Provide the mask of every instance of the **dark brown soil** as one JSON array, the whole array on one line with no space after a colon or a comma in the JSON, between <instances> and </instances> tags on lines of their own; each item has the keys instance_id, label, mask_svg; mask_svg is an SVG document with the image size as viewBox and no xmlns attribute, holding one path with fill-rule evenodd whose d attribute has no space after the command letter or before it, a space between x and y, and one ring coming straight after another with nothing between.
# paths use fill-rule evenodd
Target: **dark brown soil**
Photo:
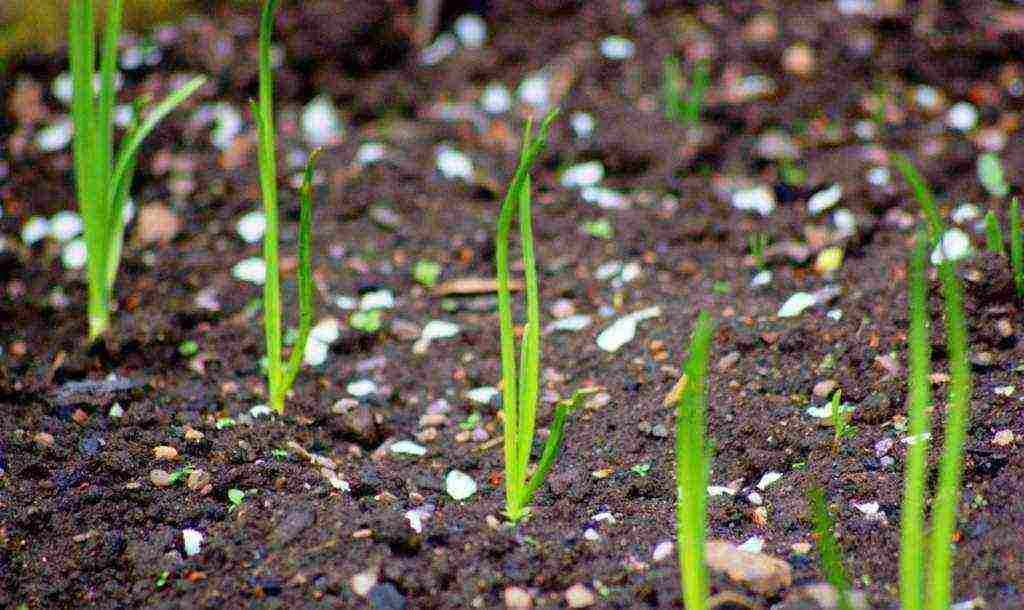
<instances>
[{"instance_id":1,"label":"dark brown soil","mask_svg":"<svg viewBox=\"0 0 1024 610\"><path fill-rule=\"evenodd\" d=\"M0 252L0 606L35 608L337 608L495 608L509 585L528 588L537 607L564 607L564 590L579 582L598 593L595 608L681 607L675 556L656 564L652 549L674 538L674 462L672 410L661 402L678 377L692 321L706 307L718 321L710 381L709 424L715 447L711 484L741 486L743 492L709 499L709 534L738 543L756 535L794 570L794 586L822 580L816 561L791 546L813 542L804 494L822 484L834 508L849 570L876 608L896 608L907 319L904 269L917 208L894 170L889 186L872 186L864 174L901 151L917 160L949 212L963 202L991 205L973 166L989 129L1007 136L1002 156L1011 183L1020 181L1024 13L1016 4L878 1L871 15L841 15L838 2L668 2L515 0L485 3L490 37L481 51L461 49L435 67L420 66L412 43L413 13L400 2L288 3L277 22L286 63L278 72L278 107L291 116L319 91L333 96L349 125L345 141L325 153L317 196L314 260L319 316L348 320L335 299L385 287L396 296L380 333L364 334L345 325L325 364L302 371L284 417L245 418L263 399L262 326L250 306L261 290L231 277L233 264L260 251L235 234L236 218L259 205L252 124L227 153L211 147L208 128L190 120L198 104L226 100L240 110L255 91L255 10L225 7L162 31L163 63L127 74L126 93L167 91L172 74L203 72L213 76L198 98L161 126L146 148L134 194L140 205L164 202L184 224L172 243L144 246L131 237L117 287L118 309L108 341L85 345L83 274L64 270L53 240L25 247L19 233L30 215L50 215L73 204L69 149L42 155L31 135L64 109L48 90L64 58L38 57L16 63L0 80L5 101L26 78L42 87L39 117L12 103L0 116L0 225L5 245ZM559 298L596 320L587 330L547 334L543 346L544 388L554 396L591 383L604 387L611 401L573 417L563 453L537 500L534 517L513 530L487 524L503 508L501 445L455 438L476 409L491 440L501 433L496 406L473 406L465 391L499 383L497 316L492 296L446 300L415 283L410 270L419 258L441 262L444 279L494 275L492 234L503 188L514 169L521 116L445 121L441 104L475 103L487 82L500 81L513 90L529 74L546 66L564 87L563 112L535 177L535 219L546 325ZM1022 316L1003 260L980 255L965 266L975 379L955 566L955 600L984 599L993 610L1024 607L1024 459L1017 443L995 444L996 432L1024 435L1019 395L995 389L1020 383ZM698 135L662 117L660 62L668 54L712 60L712 87L703 130ZM590 159L604 162L605 185L630 194L629 209L601 210L558 182L560 169ZM831 431L804 411L823 402L811 389L833 379L853 406L855 434L833 453ZM754 231L810 246L810 260L773 255L771 285L754 289L746 239ZM799 144L803 186L783 184L776 163L758 158L756 144L768 129L783 129ZM598 349L594 337L618 316L656 304L662 316L640 324L636 339L613 355ZM808 215L808 195L838 182L857 233L837 241L830 215ZM452 409L422 458L398 456L387 449L394 440L414 440L429 405L443 398ZM770 185L780 203L768 218L732 208L728 195L738 179ZM479 184L443 179L435 169L435 146L446 142L473 157ZM457 322L463 331L417 356L404 329L434 319ZM775 315L790 294L838 286L837 298L786 320ZM209 473L209 488L154 487L149 472L188 467ZM330 410L357 379L373 379L380 390L357 408L368 420ZM881 82L889 93L889 112L877 139L858 139L854 125L872 118L871 101ZM946 127L947 107L964 99L977 105L981 130L966 136ZM749 102L729 98L736 79L753 73L773 78L775 93ZM845 263L831 280L813 269L814 253L833 242L846 248ZM444 477L453 468L473 476L480 490L461 504L446 495ZM298 203L282 180L284 253L294 253ZM782 56L797 42L810 45L816 65L807 77L786 70ZM609 261L641 264L641 277L620 287L594 274ZM605 59L597 46L612 33L634 40L637 54L623 61ZM297 448L331 458L351 491L339 492ZM360 169L351 159L366 140L388 144L388 160ZM947 100L939 112L927 112L913 101L917 85L931 85ZM940 304L933 294L935 371L946 370ZM295 119L280 120L282 159L301 146ZM590 139L574 138L568 116L590 111L597 125ZM369 602L354 594L350 578L380 568ZM583 221L610 219L615 237L605 240L581 234ZM182 528L206 535L201 554L183 558ZM747 496L770 470L784 475L763 494L763 512ZM405 512L434 509L420 534L410 529ZM390 228L373 219L374 206L386 206L401 218ZM878 501L887 519L871 521L854 505ZM941 423L947 385L938 376L935 414ZM445 28L470 5L445 2ZM154 446L176 447L176 463L156 461ZM219 312L196 305L201 289L217 298ZM227 491L247 490L242 507L229 511ZM294 276L284 282L290 320L294 320ZM744 591L721 575L714 577L715 591ZM185 340L198 343L198 355L180 355ZM786 595L754 599L767 607Z\"/></svg>"}]
</instances>

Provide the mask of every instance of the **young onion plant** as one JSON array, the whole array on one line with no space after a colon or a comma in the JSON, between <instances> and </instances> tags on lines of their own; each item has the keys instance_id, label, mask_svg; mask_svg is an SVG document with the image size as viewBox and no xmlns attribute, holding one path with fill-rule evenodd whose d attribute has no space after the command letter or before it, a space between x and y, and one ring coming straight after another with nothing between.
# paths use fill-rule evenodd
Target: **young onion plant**
<instances>
[{"instance_id":1,"label":"young onion plant","mask_svg":"<svg viewBox=\"0 0 1024 610\"><path fill-rule=\"evenodd\" d=\"M74 172L77 198L84 221L84 235L87 251L88 312L89 340L96 339L108 329L113 287L120 261L124 232L124 206L130 192L135 170L136 158L143 141L163 118L195 92L205 81L204 77L196 77L151 109L141 121L147 105L142 99L134 103L133 119L119 150L115 155L113 118L116 93L117 44L121 29L123 0L108 0L100 55L99 90L95 92L96 58L95 11L92 0L70 0L69 52L73 86L72 119L74 126Z\"/></svg>"},{"instance_id":2,"label":"young onion plant","mask_svg":"<svg viewBox=\"0 0 1024 610\"><path fill-rule=\"evenodd\" d=\"M535 138L532 133L532 121L527 122L518 166L500 211L496 242L496 254L502 373L502 393L507 518L514 523L528 516L535 492L547 477L564 439L564 429L567 417L593 389L577 390L571 398L558 401L553 422L539 462L531 477L528 470L534 437L539 386L540 341L539 292L531 220L531 187L529 173L545 144L549 126L557 115L556 109L544 119ZM520 364L517 370L509 274L509 238L513 217L518 214L525 281L527 321L519 351Z\"/></svg>"},{"instance_id":3,"label":"young onion plant","mask_svg":"<svg viewBox=\"0 0 1024 610\"><path fill-rule=\"evenodd\" d=\"M956 272L956 262L944 257L938 268L943 301L950 380L943 452L940 459L939 474L932 510L932 525L929 546L931 561L926 591L923 564L922 537L914 534L923 531L922 519L925 470L923 448L920 455L908 454L904 507L910 506L912 513L902 518L902 527L911 529L901 533L901 598L903 610L948 610L952 597L951 576L952 542L955 534L957 509L961 491L964 445L972 390L962 287ZM925 442L928 421L923 417L930 399L925 388L929 382L930 355L928 351L928 333L920 329L927 326L923 254L916 250L911 268L911 332L910 425L920 436L912 437L912 444ZM906 158L899 158L896 165L909 183L928 220L927 242L931 248L941 248L945 229L930 190L921 176Z\"/></svg>"},{"instance_id":4,"label":"young onion plant","mask_svg":"<svg viewBox=\"0 0 1024 610\"><path fill-rule=\"evenodd\" d=\"M685 384L677 402L676 412L677 543L683 601L687 610L705 610L709 589L707 569L704 560L706 529L706 503L709 472L709 449L706 439L706 421L707 399L706 379L711 342L714 326L708 314L702 310L695 325L689 348L689 355L684 368Z\"/></svg>"},{"instance_id":5,"label":"young onion plant","mask_svg":"<svg viewBox=\"0 0 1024 610\"><path fill-rule=\"evenodd\" d=\"M299 370L311 329L313 313L313 288L310 253L311 231L311 195L314 166L318 151L314 151L309 157L300 191L300 219L298 253L299 334L286 364L282 357L282 332L278 240L278 202L273 104L273 84L270 55L273 18L276 0L266 0L262 10L259 45L259 101L250 105L257 124L260 180L266 227L263 244L263 251L266 270L263 300L264 324L267 352L267 376L270 407L277 413L283 413L285 396L292 386Z\"/></svg>"},{"instance_id":6,"label":"young onion plant","mask_svg":"<svg viewBox=\"0 0 1024 610\"><path fill-rule=\"evenodd\" d=\"M706 92L710 83L710 75L706 59L699 61L694 65L688 88L684 84L684 80L679 62L674 56L670 56L665 59L663 66L663 92L666 116L690 128L694 128L699 125L701 112L705 102Z\"/></svg>"},{"instance_id":7,"label":"young onion plant","mask_svg":"<svg viewBox=\"0 0 1024 610\"><path fill-rule=\"evenodd\" d=\"M814 487L807 493L817 538L817 544L820 565L828 583L834 588L837 596L837 606L839 610L852 610L852 605L850 601L850 579L843 565L842 551L834 532L834 522L830 514L823 489L819 487Z\"/></svg>"}]
</instances>

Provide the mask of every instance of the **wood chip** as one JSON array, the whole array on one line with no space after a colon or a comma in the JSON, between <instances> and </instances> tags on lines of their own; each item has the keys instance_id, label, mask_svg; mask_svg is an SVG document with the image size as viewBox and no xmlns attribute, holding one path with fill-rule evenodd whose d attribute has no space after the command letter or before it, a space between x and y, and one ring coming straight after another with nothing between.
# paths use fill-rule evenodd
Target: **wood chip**
<instances>
[{"instance_id":1,"label":"wood chip","mask_svg":"<svg viewBox=\"0 0 1024 610\"><path fill-rule=\"evenodd\" d=\"M498 281L494 278L470 277L453 279L439 284L433 291L436 296L461 295L470 295L487 294L497 292L498 288ZM511 291L517 291L522 290L523 286L522 282L518 280L510 280L509 285Z\"/></svg>"},{"instance_id":2,"label":"wood chip","mask_svg":"<svg viewBox=\"0 0 1024 610\"><path fill-rule=\"evenodd\" d=\"M687 384L687 377L684 372L679 378L669 393L665 397L663 400L663 406L666 407L674 406L679 400Z\"/></svg>"}]
</instances>

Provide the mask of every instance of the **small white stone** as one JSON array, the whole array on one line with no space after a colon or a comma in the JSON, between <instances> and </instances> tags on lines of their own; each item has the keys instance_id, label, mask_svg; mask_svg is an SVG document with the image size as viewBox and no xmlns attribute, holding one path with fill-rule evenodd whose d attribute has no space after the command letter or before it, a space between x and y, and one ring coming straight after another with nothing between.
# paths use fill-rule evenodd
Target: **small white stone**
<instances>
[{"instance_id":1,"label":"small white stone","mask_svg":"<svg viewBox=\"0 0 1024 610\"><path fill-rule=\"evenodd\" d=\"M509 111L512 105L512 97L508 89L503 85L499 83L490 83L483 91L480 101L482 108L487 112L491 114L502 114Z\"/></svg>"},{"instance_id":2,"label":"small white stone","mask_svg":"<svg viewBox=\"0 0 1024 610\"><path fill-rule=\"evenodd\" d=\"M256 256L242 260L232 268L232 274L236 279L258 285L263 285L266 279L266 267L264 259Z\"/></svg>"},{"instance_id":3,"label":"small white stone","mask_svg":"<svg viewBox=\"0 0 1024 610\"><path fill-rule=\"evenodd\" d=\"M65 268L75 270L80 269L85 266L87 259L87 247L85 241L81 239L75 239L64 246L62 250L62 262Z\"/></svg>"},{"instance_id":4,"label":"small white stone","mask_svg":"<svg viewBox=\"0 0 1024 610\"><path fill-rule=\"evenodd\" d=\"M367 293L360 299L359 309L365 311L376 309L391 309L394 305L394 297L391 291L386 289L379 290Z\"/></svg>"},{"instance_id":5,"label":"small white stone","mask_svg":"<svg viewBox=\"0 0 1024 610\"><path fill-rule=\"evenodd\" d=\"M596 126L596 121L590 113L584 112L574 112L570 118L570 124L577 138L581 139L590 137L593 133Z\"/></svg>"},{"instance_id":6,"label":"small white stone","mask_svg":"<svg viewBox=\"0 0 1024 610\"><path fill-rule=\"evenodd\" d=\"M938 108L942 100L941 96L935 88L925 85L919 85L914 91L914 99L915 103L924 109L933 111Z\"/></svg>"},{"instance_id":7,"label":"small white stone","mask_svg":"<svg viewBox=\"0 0 1024 610\"><path fill-rule=\"evenodd\" d=\"M73 98L73 78L70 72L62 72L51 82L51 92L55 98L67 106L71 105Z\"/></svg>"},{"instance_id":8,"label":"small white stone","mask_svg":"<svg viewBox=\"0 0 1024 610\"><path fill-rule=\"evenodd\" d=\"M252 407L249 411L250 416L254 418L267 417L271 415L272 413L271 409L265 404L260 404Z\"/></svg>"},{"instance_id":9,"label":"small white stone","mask_svg":"<svg viewBox=\"0 0 1024 610\"><path fill-rule=\"evenodd\" d=\"M441 145L436 152L436 167L445 178L450 179L462 179L470 183L474 176L474 170L472 161L468 156L461 152L446 145Z\"/></svg>"},{"instance_id":10,"label":"small white stone","mask_svg":"<svg viewBox=\"0 0 1024 610\"><path fill-rule=\"evenodd\" d=\"M739 190L734 193L732 199L732 204L735 208L746 211L753 211L757 212L763 216L768 216L774 211L776 203L774 192L767 186L760 185L753 187Z\"/></svg>"},{"instance_id":11,"label":"small white stone","mask_svg":"<svg viewBox=\"0 0 1024 610\"><path fill-rule=\"evenodd\" d=\"M427 66L433 66L438 64L451 55L456 51L458 45L458 41L456 37L448 33L443 33L437 37L433 43L421 51L419 58L421 64Z\"/></svg>"},{"instance_id":12,"label":"small white stone","mask_svg":"<svg viewBox=\"0 0 1024 610\"><path fill-rule=\"evenodd\" d=\"M400 454L416 456L424 456L428 450L423 446L408 440L402 440L392 444L390 448L391 452L395 454Z\"/></svg>"},{"instance_id":13,"label":"small white stone","mask_svg":"<svg viewBox=\"0 0 1024 610\"><path fill-rule=\"evenodd\" d=\"M345 295L341 295L334 298L334 304L339 308L343 310L356 310L359 304L356 299Z\"/></svg>"},{"instance_id":14,"label":"small white stone","mask_svg":"<svg viewBox=\"0 0 1024 610\"><path fill-rule=\"evenodd\" d=\"M842 310L838 309L833 309L828 311L826 315L831 319L837 322L842 320L843 314Z\"/></svg>"},{"instance_id":15,"label":"small white stone","mask_svg":"<svg viewBox=\"0 0 1024 610\"><path fill-rule=\"evenodd\" d=\"M404 516L409 523L411 529L417 533L422 533L424 521L429 517L430 513L426 510L417 508L405 512Z\"/></svg>"},{"instance_id":16,"label":"small white stone","mask_svg":"<svg viewBox=\"0 0 1024 610\"><path fill-rule=\"evenodd\" d=\"M978 112L974 105L967 102L960 102L951 107L947 114L947 124L954 129L962 132L966 132L970 131L976 127L978 120Z\"/></svg>"},{"instance_id":17,"label":"small white stone","mask_svg":"<svg viewBox=\"0 0 1024 610\"><path fill-rule=\"evenodd\" d=\"M769 471L762 476L760 480L756 485L758 489L764 491L768 487L783 477L782 473L774 471Z\"/></svg>"},{"instance_id":18,"label":"small white stone","mask_svg":"<svg viewBox=\"0 0 1024 610\"><path fill-rule=\"evenodd\" d=\"M629 314L618 319L597 336L597 345L606 352L615 352L628 342L632 341L635 336L638 323L644 320L660 316L661 312L660 308L656 306Z\"/></svg>"},{"instance_id":19,"label":"small white stone","mask_svg":"<svg viewBox=\"0 0 1024 610\"><path fill-rule=\"evenodd\" d=\"M595 279L602 281L605 281L611 279L620 274L624 266L621 261L609 261L601 265L595 270L594 275Z\"/></svg>"},{"instance_id":20,"label":"small white stone","mask_svg":"<svg viewBox=\"0 0 1024 610\"><path fill-rule=\"evenodd\" d=\"M37 147L44 152L52 152L60 150L64 148L71 142L73 135L73 125L71 119L64 117L53 124L43 128L36 135L35 142Z\"/></svg>"},{"instance_id":21,"label":"small white stone","mask_svg":"<svg viewBox=\"0 0 1024 610\"><path fill-rule=\"evenodd\" d=\"M961 230L956 228L946 230L939 244L933 251L931 255L931 264L938 265L946 261L950 261L955 262L969 257L972 253L972 248L969 236Z\"/></svg>"},{"instance_id":22,"label":"small white stone","mask_svg":"<svg viewBox=\"0 0 1024 610\"><path fill-rule=\"evenodd\" d=\"M843 190L841 184L835 184L830 187L814 193L808 200L808 210L810 214L815 215L832 207L838 202L842 196Z\"/></svg>"},{"instance_id":23,"label":"small white stone","mask_svg":"<svg viewBox=\"0 0 1024 610\"><path fill-rule=\"evenodd\" d=\"M587 528L584 532L583 537L587 540L593 542L598 542L601 538L600 534L596 530L592 528Z\"/></svg>"},{"instance_id":24,"label":"small white stone","mask_svg":"<svg viewBox=\"0 0 1024 610\"><path fill-rule=\"evenodd\" d=\"M468 390L465 394L466 398L474 402L481 404L488 404L499 394L499 390L497 388L489 386L485 386L476 388Z\"/></svg>"},{"instance_id":25,"label":"small white stone","mask_svg":"<svg viewBox=\"0 0 1024 610\"><path fill-rule=\"evenodd\" d=\"M770 284L773 276L771 270L762 270L753 277L750 284L751 287L761 287Z\"/></svg>"},{"instance_id":26,"label":"small white stone","mask_svg":"<svg viewBox=\"0 0 1024 610\"><path fill-rule=\"evenodd\" d=\"M583 314L577 314L561 318L553 322L546 327L548 331L576 332L584 329L590 326L592 322L591 316Z\"/></svg>"},{"instance_id":27,"label":"small white stone","mask_svg":"<svg viewBox=\"0 0 1024 610\"><path fill-rule=\"evenodd\" d=\"M469 13L461 16L454 22L453 27L455 33L464 47L471 49L478 49L482 47L486 41L487 37L487 26L484 20L476 14Z\"/></svg>"},{"instance_id":28,"label":"small white stone","mask_svg":"<svg viewBox=\"0 0 1024 610\"><path fill-rule=\"evenodd\" d=\"M367 379L363 379L361 380L353 381L347 385L347 390L349 394L358 398L374 394L378 391L377 385L374 381Z\"/></svg>"},{"instance_id":29,"label":"small white stone","mask_svg":"<svg viewBox=\"0 0 1024 610\"><path fill-rule=\"evenodd\" d=\"M429 341L440 339L455 337L460 331L460 327L453 323L447 321L437 320L430 320L424 327L420 338Z\"/></svg>"},{"instance_id":30,"label":"small white stone","mask_svg":"<svg viewBox=\"0 0 1024 610\"><path fill-rule=\"evenodd\" d=\"M368 165L383 160L386 154L386 148L383 144L376 142L368 142L361 145L357 151L354 159L357 164L364 165Z\"/></svg>"},{"instance_id":31,"label":"small white stone","mask_svg":"<svg viewBox=\"0 0 1024 610\"><path fill-rule=\"evenodd\" d=\"M322 319L311 329L310 338L314 339L326 344L331 344L338 340L340 336L340 326L338 320L332 317L327 317Z\"/></svg>"},{"instance_id":32,"label":"small white stone","mask_svg":"<svg viewBox=\"0 0 1024 610\"><path fill-rule=\"evenodd\" d=\"M868 517L874 517L879 513L880 505L878 502L857 503L854 501L853 506L863 514Z\"/></svg>"},{"instance_id":33,"label":"small white stone","mask_svg":"<svg viewBox=\"0 0 1024 610\"><path fill-rule=\"evenodd\" d=\"M968 203L958 206L952 213L951 218L955 224L965 224L980 218L982 214L980 209L978 206Z\"/></svg>"},{"instance_id":34,"label":"small white stone","mask_svg":"<svg viewBox=\"0 0 1024 610\"><path fill-rule=\"evenodd\" d=\"M674 543L670 541L662 541L655 546L652 555L652 560L655 564L670 558L674 551Z\"/></svg>"},{"instance_id":35,"label":"small white stone","mask_svg":"<svg viewBox=\"0 0 1024 610\"><path fill-rule=\"evenodd\" d=\"M56 214L50 219L49 226L49 235L60 242L66 242L78 236L83 231L83 222L81 218L77 213L69 211L63 211Z\"/></svg>"},{"instance_id":36,"label":"small white stone","mask_svg":"<svg viewBox=\"0 0 1024 610\"><path fill-rule=\"evenodd\" d=\"M777 316L782 318L799 316L805 309L816 304L817 300L813 295L805 292L797 292L790 297L777 312Z\"/></svg>"},{"instance_id":37,"label":"small white stone","mask_svg":"<svg viewBox=\"0 0 1024 610\"><path fill-rule=\"evenodd\" d=\"M764 539L757 536L753 536L737 547L738 550L744 551L750 553L761 553L764 546Z\"/></svg>"},{"instance_id":38,"label":"small white stone","mask_svg":"<svg viewBox=\"0 0 1024 610\"><path fill-rule=\"evenodd\" d=\"M221 102L206 110L212 114L214 126L211 132L211 142L217 149L226 150L232 146L237 136L242 132L243 120L241 113L227 102Z\"/></svg>"},{"instance_id":39,"label":"small white stone","mask_svg":"<svg viewBox=\"0 0 1024 610\"><path fill-rule=\"evenodd\" d=\"M614 35L604 38L600 44L600 51L606 58L617 61L627 59L633 56L635 52L635 45L632 41L621 36Z\"/></svg>"},{"instance_id":40,"label":"small white stone","mask_svg":"<svg viewBox=\"0 0 1024 610\"><path fill-rule=\"evenodd\" d=\"M583 200L589 203L592 203L603 209L624 209L629 207L629 201L625 195L614 190L598 186L586 186L581 189L580 193Z\"/></svg>"},{"instance_id":41,"label":"small white stone","mask_svg":"<svg viewBox=\"0 0 1024 610\"><path fill-rule=\"evenodd\" d=\"M466 474L458 470L451 470L446 477L446 490L449 495L456 500L464 500L472 496L477 490L477 485L473 478Z\"/></svg>"},{"instance_id":42,"label":"small white stone","mask_svg":"<svg viewBox=\"0 0 1024 610\"><path fill-rule=\"evenodd\" d=\"M571 166L561 174L560 182L563 187L570 188L593 186L599 183L604 178L604 169L603 164L599 161L592 161Z\"/></svg>"},{"instance_id":43,"label":"small white stone","mask_svg":"<svg viewBox=\"0 0 1024 610\"><path fill-rule=\"evenodd\" d=\"M889 185L891 180L891 174L888 168L879 166L871 169L866 172L865 177L869 184L881 188Z\"/></svg>"},{"instance_id":44,"label":"small white stone","mask_svg":"<svg viewBox=\"0 0 1024 610\"><path fill-rule=\"evenodd\" d=\"M761 494L757 491L751 491L747 496L748 501L753 505L757 506L761 506L763 503L763 498Z\"/></svg>"},{"instance_id":45,"label":"small white stone","mask_svg":"<svg viewBox=\"0 0 1024 610\"><path fill-rule=\"evenodd\" d=\"M377 585L378 579L378 567L373 567L361 572L353 575L350 579L349 583L352 590L356 595L363 598L367 597L372 589Z\"/></svg>"},{"instance_id":46,"label":"small white stone","mask_svg":"<svg viewBox=\"0 0 1024 610\"><path fill-rule=\"evenodd\" d=\"M329 345L315 338L310 337L305 346L303 357L305 364L312 367L316 367L325 363L329 354Z\"/></svg>"},{"instance_id":47,"label":"small white stone","mask_svg":"<svg viewBox=\"0 0 1024 610\"><path fill-rule=\"evenodd\" d=\"M521 102L539 109L547 108L550 104L550 90L549 77L543 73L535 73L526 77L521 83L517 91L517 95Z\"/></svg>"},{"instance_id":48,"label":"small white stone","mask_svg":"<svg viewBox=\"0 0 1024 610\"><path fill-rule=\"evenodd\" d=\"M736 492L733 488L725 486L711 485L707 487L708 496L713 497L723 495L735 496Z\"/></svg>"},{"instance_id":49,"label":"small white stone","mask_svg":"<svg viewBox=\"0 0 1024 610\"><path fill-rule=\"evenodd\" d=\"M303 135L307 143L315 147L332 145L338 143L343 137L343 129L340 115L329 97L325 95L318 95L303 110L300 121Z\"/></svg>"},{"instance_id":50,"label":"small white stone","mask_svg":"<svg viewBox=\"0 0 1024 610\"><path fill-rule=\"evenodd\" d=\"M201 553L201 548L205 538L202 533L194 529L183 529L182 534L183 546L186 556L191 557Z\"/></svg>"},{"instance_id":51,"label":"small white stone","mask_svg":"<svg viewBox=\"0 0 1024 610\"><path fill-rule=\"evenodd\" d=\"M252 211L243 215L236 224L236 230L242 240L248 243L256 243L262 239L265 233L266 225L266 218L263 212L259 211Z\"/></svg>"},{"instance_id":52,"label":"small white stone","mask_svg":"<svg viewBox=\"0 0 1024 610\"><path fill-rule=\"evenodd\" d=\"M857 223L856 218L852 212L845 208L840 208L833 213L832 218L833 223L842 236L849 236L856 233Z\"/></svg>"},{"instance_id":53,"label":"small white stone","mask_svg":"<svg viewBox=\"0 0 1024 610\"><path fill-rule=\"evenodd\" d=\"M623 283L629 283L639 278L642 274L642 267L638 262L634 261L624 265L620 278Z\"/></svg>"},{"instance_id":54,"label":"small white stone","mask_svg":"<svg viewBox=\"0 0 1024 610\"><path fill-rule=\"evenodd\" d=\"M920 443L929 441L931 438L931 432L926 432L916 435L909 435L901 439L901 443L909 445L914 445Z\"/></svg>"},{"instance_id":55,"label":"small white stone","mask_svg":"<svg viewBox=\"0 0 1024 610\"><path fill-rule=\"evenodd\" d=\"M608 511L604 511L596 514L590 519L593 521L599 523L607 523L611 525L616 525L617 521L613 513Z\"/></svg>"}]
</instances>

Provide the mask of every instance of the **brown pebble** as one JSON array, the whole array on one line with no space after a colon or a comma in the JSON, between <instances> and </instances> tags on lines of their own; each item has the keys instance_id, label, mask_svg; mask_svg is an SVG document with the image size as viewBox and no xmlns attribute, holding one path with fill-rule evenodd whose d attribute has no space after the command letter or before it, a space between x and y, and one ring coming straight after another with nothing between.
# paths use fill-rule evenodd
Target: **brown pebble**
<instances>
[{"instance_id":1,"label":"brown pebble","mask_svg":"<svg viewBox=\"0 0 1024 610\"><path fill-rule=\"evenodd\" d=\"M584 608L592 606L597 601L592 591L583 584L577 583L568 588L565 593L566 604L571 608Z\"/></svg>"},{"instance_id":2,"label":"brown pebble","mask_svg":"<svg viewBox=\"0 0 1024 610\"><path fill-rule=\"evenodd\" d=\"M160 460L172 461L178 459L178 452L175 447L167 446L157 446L153 448L154 458Z\"/></svg>"},{"instance_id":3,"label":"brown pebble","mask_svg":"<svg viewBox=\"0 0 1024 610\"><path fill-rule=\"evenodd\" d=\"M38 432L33 438L36 444L42 447L48 448L52 447L55 441L54 437L50 434L45 432Z\"/></svg>"},{"instance_id":4,"label":"brown pebble","mask_svg":"<svg viewBox=\"0 0 1024 610\"><path fill-rule=\"evenodd\" d=\"M837 382L828 378L827 380L823 380L816 383L813 389L813 394L819 398L826 398L830 396L838 386Z\"/></svg>"},{"instance_id":5,"label":"brown pebble","mask_svg":"<svg viewBox=\"0 0 1024 610\"><path fill-rule=\"evenodd\" d=\"M353 532L351 537L354 539L365 539L371 537L373 533L372 529L361 529Z\"/></svg>"},{"instance_id":6,"label":"brown pebble","mask_svg":"<svg viewBox=\"0 0 1024 610\"><path fill-rule=\"evenodd\" d=\"M716 365L716 370L721 373L727 372L729 370L738 362L741 356L740 351L733 351L721 358Z\"/></svg>"},{"instance_id":7,"label":"brown pebble","mask_svg":"<svg viewBox=\"0 0 1024 610\"><path fill-rule=\"evenodd\" d=\"M187 485L190 490L195 491L201 490L204 487L210 482L210 474L204 470L200 469L196 469L188 476Z\"/></svg>"},{"instance_id":8,"label":"brown pebble","mask_svg":"<svg viewBox=\"0 0 1024 610\"><path fill-rule=\"evenodd\" d=\"M161 469L155 469L150 472L150 480L153 485L157 487L166 487L172 485L171 474Z\"/></svg>"},{"instance_id":9,"label":"brown pebble","mask_svg":"<svg viewBox=\"0 0 1024 610\"><path fill-rule=\"evenodd\" d=\"M167 243L174 239L181 229L182 222L178 214L163 204L153 203L141 207L136 222L136 236L142 244L161 243Z\"/></svg>"},{"instance_id":10,"label":"brown pebble","mask_svg":"<svg viewBox=\"0 0 1024 610\"><path fill-rule=\"evenodd\" d=\"M80 425L84 425L87 420L88 420L89 416L86 412L79 408L74 411L71 416L73 420Z\"/></svg>"},{"instance_id":11,"label":"brown pebble","mask_svg":"<svg viewBox=\"0 0 1024 610\"><path fill-rule=\"evenodd\" d=\"M796 43L785 50L782 57L782 63L785 70L790 73L803 77L809 77L814 71L816 62L814 52L806 43Z\"/></svg>"},{"instance_id":12,"label":"brown pebble","mask_svg":"<svg viewBox=\"0 0 1024 610\"><path fill-rule=\"evenodd\" d=\"M504 600L506 609L511 610L530 610L533 606L533 599L529 592L524 588L512 586L505 589L504 594Z\"/></svg>"},{"instance_id":13,"label":"brown pebble","mask_svg":"<svg viewBox=\"0 0 1024 610\"><path fill-rule=\"evenodd\" d=\"M184 436L185 440L194 442L202 440L206 437L201 431L196 430L190 426L186 426L184 432Z\"/></svg>"}]
</instances>

